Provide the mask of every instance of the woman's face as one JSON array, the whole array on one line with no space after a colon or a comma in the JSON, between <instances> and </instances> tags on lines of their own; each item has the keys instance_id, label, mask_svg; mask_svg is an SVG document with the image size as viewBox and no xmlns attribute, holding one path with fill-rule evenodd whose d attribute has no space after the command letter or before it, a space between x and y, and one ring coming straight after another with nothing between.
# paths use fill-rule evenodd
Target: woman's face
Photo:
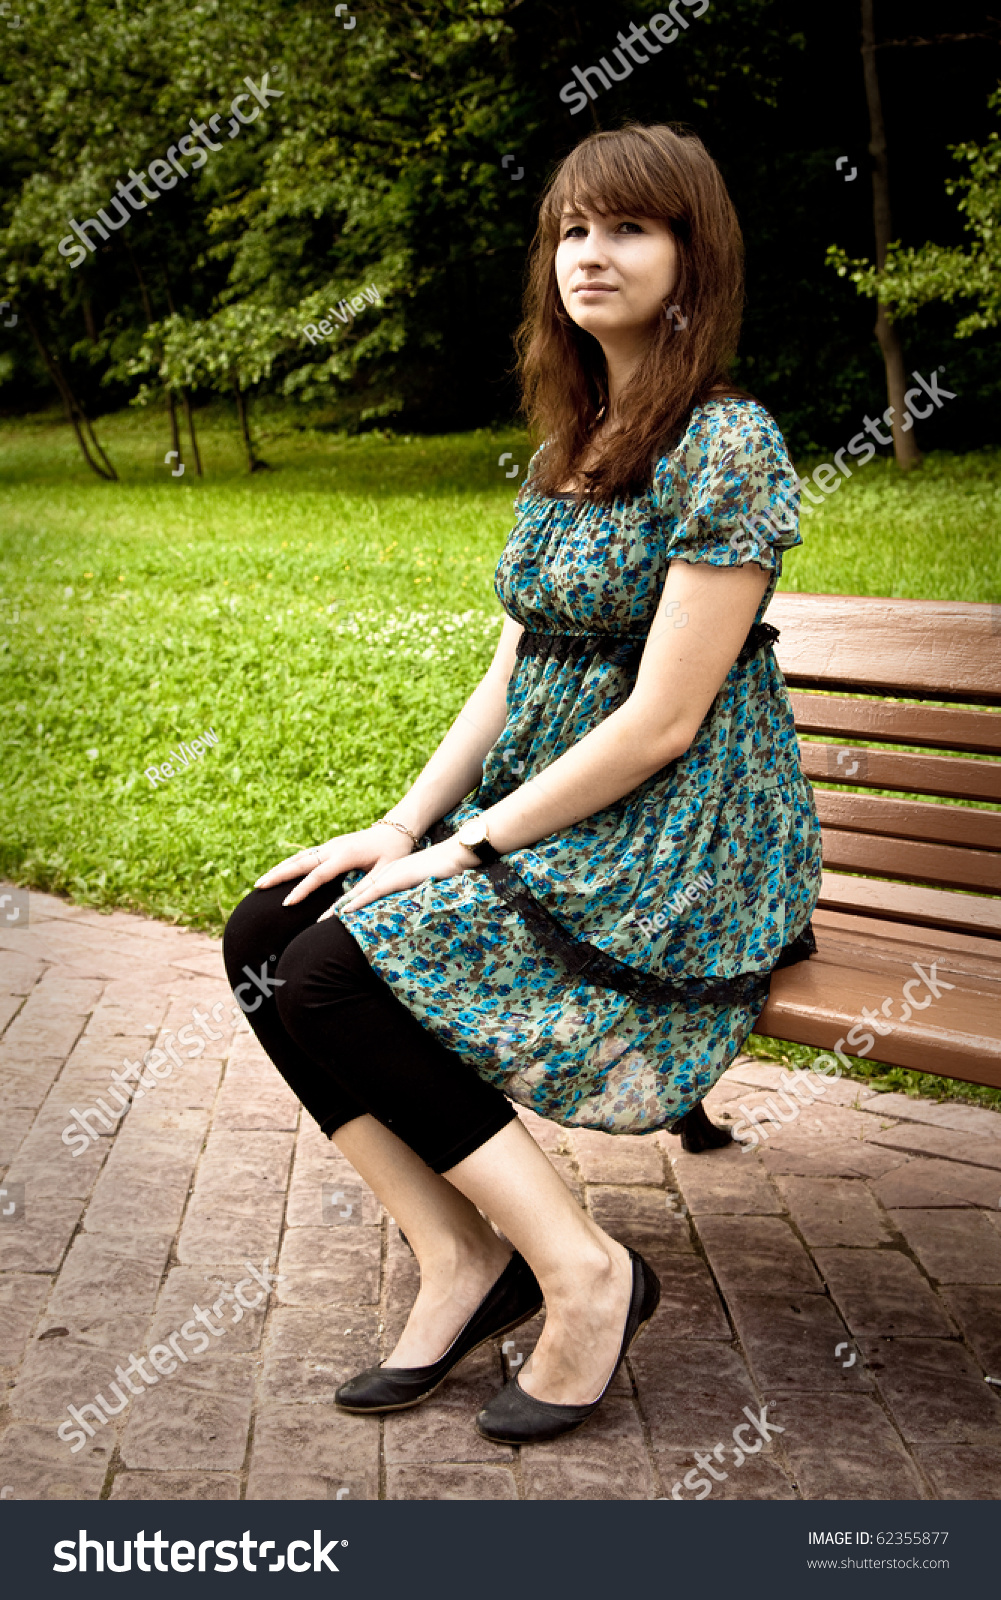
<instances>
[{"instance_id":1,"label":"woman's face","mask_svg":"<svg viewBox=\"0 0 1001 1600\"><path fill-rule=\"evenodd\" d=\"M557 280L564 308L575 323L603 343L632 342L638 335L647 336L664 313L664 307L678 277L678 253L676 243L667 225L659 220L624 214L575 213L567 210L561 218L560 237L555 260Z\"/></svg>"}]
</instances>

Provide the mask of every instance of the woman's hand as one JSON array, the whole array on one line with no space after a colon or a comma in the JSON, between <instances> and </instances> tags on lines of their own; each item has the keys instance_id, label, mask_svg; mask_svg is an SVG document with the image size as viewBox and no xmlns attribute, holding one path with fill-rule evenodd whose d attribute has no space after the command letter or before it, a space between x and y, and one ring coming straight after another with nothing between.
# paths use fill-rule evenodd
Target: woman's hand
<instances>
[{"instance_id":1,"label":"woman's hand","mask_svg":"<svg viewBox=\"0 0 1001 1600\"><path fill-rule=\"evenodd\" d=\"M350 871L361 869L369 873L374 869L391 865L408 855L412 847L406 835L387 825L376 825L371 828L336 837L319 846L300 851L279 863L256 881L255 888L270 888L288 880L308 874L291 892L282 903L287 906L297 904L322 885Z\"/></svg>"},{"instance_id":2,"label":"woman's hand","mask_svg":"<svg viewBox=\"0 0 1001 1600\"><path fill-rule=\"evenodd\" d=\"M388 894L412 888L429 879L444 879L461 873L479 864L476 856L453 837L438 845L412 853L403 859L382 860L317 920L323 920L342 911L356 910Z\"/></svg>"}]
</instances>

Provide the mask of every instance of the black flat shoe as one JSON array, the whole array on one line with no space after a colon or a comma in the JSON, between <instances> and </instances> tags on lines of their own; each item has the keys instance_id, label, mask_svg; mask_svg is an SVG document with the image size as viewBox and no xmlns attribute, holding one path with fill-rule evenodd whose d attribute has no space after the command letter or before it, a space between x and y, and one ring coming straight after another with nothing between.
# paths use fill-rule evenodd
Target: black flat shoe
<instances>
[{"instance_id":1,"label":"black flat shoe","mask_svg":"<svg viewBox=\"0 0 1001 1600\"><path fill-rule=\"evenodd\" d=\"M732 1131L728 1128L721 1127L711 1122L702 1104L698 1103L671 1131L680 1134L682 1149L687 1153L700 1153L709 1149L722 1148L734 1141Z\"/></svg>"},{"instance_id":2,"label":"black flat shoe","mask_svg":"<svg viewBox=\"0 0 1001 1600\"><path fill-rule=\"evenodd\" d=\"M501 1275L441 1358L433 1364L415 1368L371 1367L351 1378L335 1392L335 1402L339 1408L356 1413L370 1413L401 1410L415 1406L427 1399L462 1360L489 1340L511 1330L530 1318L542 1307L543 1297L539 1284L524 1258L515 1251Z\"/></svg>"},{"instance_id":3,"label":"black flat shoe","mask_svg":"<svg viewBox=\"0 0 1001 1600\"><path fill-rule=\"evenodd\" d=\"M524 1444L549 1441L578 1428L589 1419L598 1408L633 1341L655 1312L660 1299L660 1281L639 1254L629 1250L632 1267L632 1293L619 1354L611 1375L598 1398L588 1405L562 1405L538 1400L523 1390L516 1376L481 1410L476 1419L477 1430L487 1438L499 1443Z\"/></svg>"}]
</instances>

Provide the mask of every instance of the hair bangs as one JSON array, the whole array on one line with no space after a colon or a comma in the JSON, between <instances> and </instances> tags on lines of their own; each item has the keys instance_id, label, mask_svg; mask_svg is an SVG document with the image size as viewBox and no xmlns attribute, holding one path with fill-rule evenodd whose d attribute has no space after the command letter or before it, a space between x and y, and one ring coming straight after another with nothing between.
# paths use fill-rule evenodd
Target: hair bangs
<instances>
[{"instance_id":1,"label":"hair bangs","mask_svg":"<svg viewBox=\"0 0 1001 1600\"><path fill-rule=\"evenodd\" d=\"M629 129L617 134L599 134L577 146L563 162L547 194L540 218L549 234L558 235L561 217L568 212L606 215L623 214L656 219L671 224L677 212L677 184L671 184L666 162L649 159L661 154L653 147L642 148L647 142L635 136L645 130Z\"/></svg>"}]
</instances>

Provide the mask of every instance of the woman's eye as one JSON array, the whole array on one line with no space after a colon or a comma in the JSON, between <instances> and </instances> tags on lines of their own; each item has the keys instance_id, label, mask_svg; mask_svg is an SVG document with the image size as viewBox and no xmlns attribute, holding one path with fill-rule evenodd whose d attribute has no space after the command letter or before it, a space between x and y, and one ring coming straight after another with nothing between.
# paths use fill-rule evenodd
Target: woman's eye
<instances>
[{"instance_id":1,"label":"woman's eye","mask_svg":"<svg viewBox=\"0 0 1001 1600\"><path fill-rule=\"evenodd\" d=\"M568 226L563 235L564 239L584 234L586 230L579 224Z\"/></svg>"},{"instance_id":2,"label":"woman's eye","mask_svg":"<svg viewBox=\"0 0 1001 1600\"><path fill-rule=\"evenodd\" d=\"M624 230L631 230L640 233L644 230L640 224L633 222L622 222L619 231Z\"/></svg>"}]
</instances>

